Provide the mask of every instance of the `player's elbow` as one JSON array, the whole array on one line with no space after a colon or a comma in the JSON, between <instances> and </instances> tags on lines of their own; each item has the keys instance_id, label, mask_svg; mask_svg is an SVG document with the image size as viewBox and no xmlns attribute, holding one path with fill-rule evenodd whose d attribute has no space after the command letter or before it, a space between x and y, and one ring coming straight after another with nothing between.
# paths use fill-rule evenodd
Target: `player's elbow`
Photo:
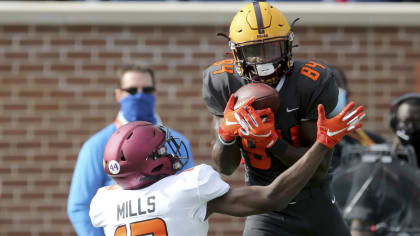
<instances>
[{"instance_id":1,"label":"player's elbow","mask_svg":"<svg viewBox=\"0 0 420 236\"><path fill-rule=\"evenodd\" d=\"M220 158L213 158L213 160L212 167L220 173L226 175L232 175L235 171L236 170L238 165L225 160L223 160Z\"/></svg>"},{"instance_id":2,"label":"player's elbow","mask_svg":"<svg viewBox=\"0 0 420 236\"><path fill-rule=\"evenodd\" d=\"M267 201L269 205L266 205L273 211L279 211L285 209L288 205L289 201L290 203L291 197L284 191L275 191L272 189L268 188L268 190L266 194Z\"/></svg>"},{"instance_id":3,"label":"player's elbow","mask_svg":"<svg viewBox=\"0 0 420 236\"><path fill-rule=\"evenodd\" d=\"M236 168L230 167L223 167L219 169L219 172L225 175L231 176L229 175L231 175L235 172Z\"/></svg>"},{"instance_id":4,"label":"player's elbow","mask_svg":"<svg viewBox=\"0 0 420 236\"><path fill-rule=\"evenodd\" d=\"M289 201L286 200L282 198L278 199L275 200L271 199L269 200L273 201L273 203L270 207L270 210L273 211L280 211L285 209L288 205Z\"/></svg>"},{"instance_id":5,"label":"player's elbow","mask_svg":"<svg viewBox=\"0 0 420 236\"><path fill-rule=\"evenodd\" d=\"M277 204L275 208L272 208L276 211L281 211L285 209L288 205L288 202L282 201L283 202L279 202L279 204Z\"/></svg>"},{"instance_id":6,"label":"player's elbow","mask_svg":"<svg viewBox=\"0 0 420 236\"><path fill-rule=\"evenodd\" d=\"M320 165L319 167L314 174L312 178L314 180L322 180L326 175L328 171L328 166L326 166Z\"/></svg>"},{"instance_id":7,"label":"player's elbow","mask_svg":"<svg viewBox=\"0 0 420 236\"><path fill-rule=\"evenodd\" d=\"M212 165L213 169L214 169L220 173L224 175L228 175L228 176L233 174L236 168L231 168L224 166L218 165L214 163Z\"/></svg>"}]
</instances>

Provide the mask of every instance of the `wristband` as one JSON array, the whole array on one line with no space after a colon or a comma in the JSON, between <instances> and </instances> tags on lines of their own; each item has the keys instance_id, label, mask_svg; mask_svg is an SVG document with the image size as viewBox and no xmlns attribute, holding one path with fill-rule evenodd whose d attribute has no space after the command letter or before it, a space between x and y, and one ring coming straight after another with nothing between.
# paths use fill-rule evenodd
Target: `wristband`
<instances>
[{"instance_id":1,"label":"wristband","mask_svg":"<svg viewBox=\"0 0 420 236\"><path fill-rule=\"evenodd\" d=\"M220 137L220 135L218 135L218 138L221 143L226 146L229 146L235 144L236 140L236 138L234 139L232 140L234 141L228 142L222 139L224 138Z\"/></svg>"},{"instance_id":2,"label":"wristband","mask_svg":"<svg viewBox=\"0 0 420 236\"><path fill-rule=\"evenodd\" d=\"M270 148L268 148L269 151L274 154L280 156L284 154L287 151L288 147L289 144L284 140L280 138L278 138L275 144Z\"/></svg>"}]
</instances>

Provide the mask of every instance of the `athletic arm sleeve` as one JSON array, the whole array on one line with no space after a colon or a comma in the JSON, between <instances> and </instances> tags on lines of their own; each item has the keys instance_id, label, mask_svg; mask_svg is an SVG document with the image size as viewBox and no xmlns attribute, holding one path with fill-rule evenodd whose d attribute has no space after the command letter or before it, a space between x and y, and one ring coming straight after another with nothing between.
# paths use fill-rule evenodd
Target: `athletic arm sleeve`
<instances>
[{"instance_id":1,"label":"athletic arm sleeve","mask_svg":"<svg viewBox=\"0 0 420 236\"><path fill-rule=\"evenodd\" d=\"M229 98L223 91L225 86L226 80L225 78L217 78L212 75L212 67L210 67L203 72L203 79L202 96L205 102L210 113L217 116L223 116L223 112Z\"/></svg>"}]
</instances>

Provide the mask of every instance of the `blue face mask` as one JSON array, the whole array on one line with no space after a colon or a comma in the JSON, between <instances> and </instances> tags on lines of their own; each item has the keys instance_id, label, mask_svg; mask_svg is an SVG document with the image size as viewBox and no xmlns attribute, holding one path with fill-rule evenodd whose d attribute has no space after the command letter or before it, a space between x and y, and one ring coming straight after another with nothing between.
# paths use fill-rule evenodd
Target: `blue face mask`
<instances>
[{"instance_id":1,"label":"blue face mask","mask_svg":"<svg viewBox=\"0 0 420 236\"><path fill-rule=\"evenodd\" d=\"M333 111L327 116L332 117L333 117L340 113L345 106L347 105L347 101L346 96L347 95L346 90L345 90L341 88L337 88L339 89L338 100L337 104Z\"/></svg>"},{"instance_id":2,"label":"blue face mask","mask_svg":"<svg viewBox=\"0 0 420 236\"><path fill-rule=\"evenodd\" d=\"M155 105L155 95L151 94L138 93L134 95L130 95L126 97L120 101L121 109L124 116L129 122L138 121L146 121L151 123L156 124L157 122L154 111Z\"/></svg>"}]
</instances>

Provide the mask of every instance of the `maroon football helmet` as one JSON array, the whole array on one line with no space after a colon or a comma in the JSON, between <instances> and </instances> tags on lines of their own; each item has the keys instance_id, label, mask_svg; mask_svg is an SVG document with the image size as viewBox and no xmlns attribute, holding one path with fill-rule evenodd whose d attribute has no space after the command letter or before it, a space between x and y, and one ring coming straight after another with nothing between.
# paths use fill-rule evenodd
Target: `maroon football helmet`
<instances>
[{"instance_id":1,"label":"maroon football helmet","mask_svg":"<svg viewBox=\"0 0 420 236\"><path fill-rule=\"evenodd\" d=\"M186 147L183 143L169 135L168 129L164 126L155 126L149 122L139 121L131 122L121 127L111 136L106 145L103 158L104 169L109 176L119 185L126 189L138 189L152 184L166 176L174 174L183 167L184 163L180 159L180 149ZM171 149L173 154L167 153L167 145Z\"/></svg>"}]
</instances>

